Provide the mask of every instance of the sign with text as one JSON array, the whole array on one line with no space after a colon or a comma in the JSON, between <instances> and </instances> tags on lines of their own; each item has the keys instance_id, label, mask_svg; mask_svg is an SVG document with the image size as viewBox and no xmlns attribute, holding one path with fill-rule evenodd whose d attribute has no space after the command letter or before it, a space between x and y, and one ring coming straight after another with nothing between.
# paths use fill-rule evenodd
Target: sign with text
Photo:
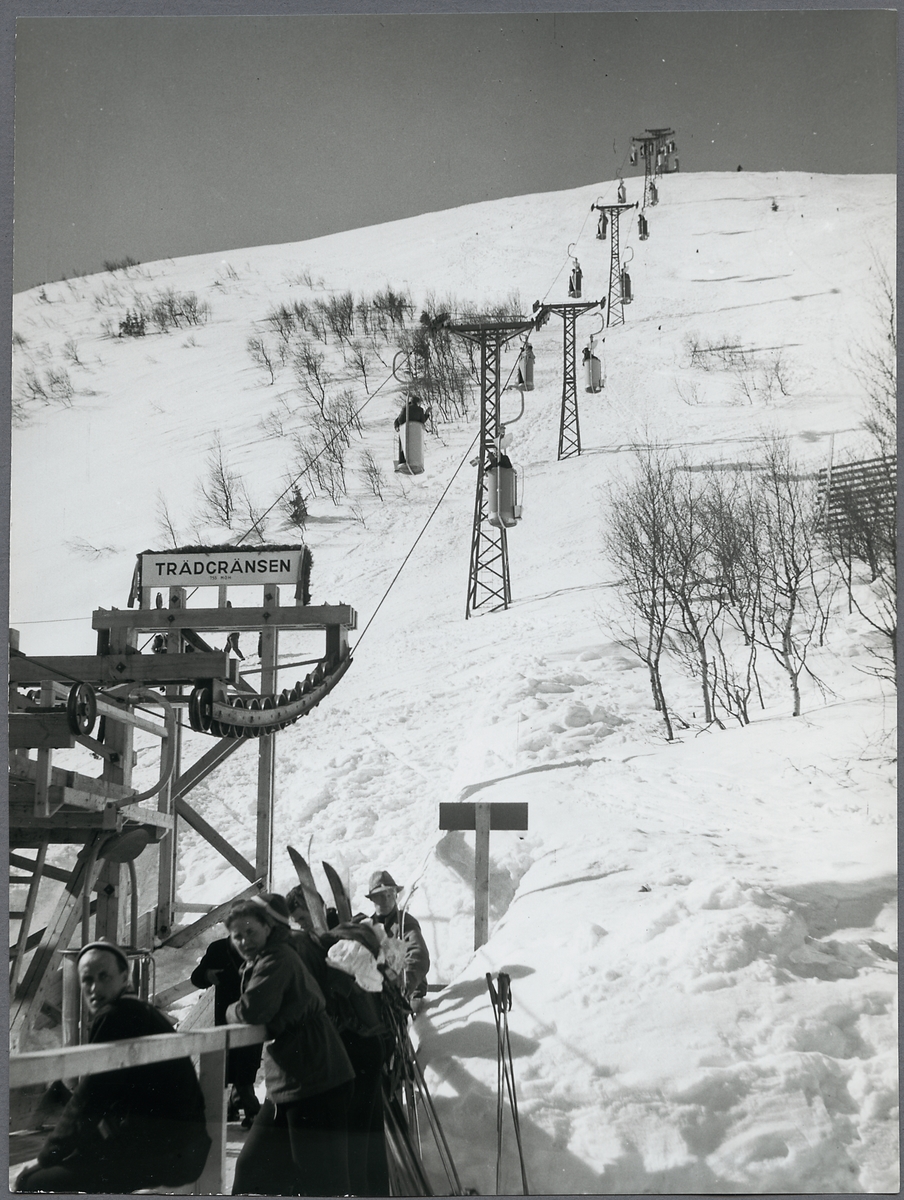
<instances>
[{"instance_id":1,"label":"sign with text","mask_svg":"<svg viewBox=\"0 0 904 1200\"><path fill-rule=\"evenodd\" d=\"M165 586L206 586L266 584L297 584L301 574L301 562L305 547L299 547L294 549L204 550L152 553L141 554L141 583L142 587Z\"/></svg>"}]
</instances>

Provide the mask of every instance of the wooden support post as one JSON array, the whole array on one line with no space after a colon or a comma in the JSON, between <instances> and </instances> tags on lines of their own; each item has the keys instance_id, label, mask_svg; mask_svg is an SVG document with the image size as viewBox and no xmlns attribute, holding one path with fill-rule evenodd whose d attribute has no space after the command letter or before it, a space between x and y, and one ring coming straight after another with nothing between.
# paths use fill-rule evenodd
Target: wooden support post
<instances>
[{"instance_id":1,"label":"wooden support post","mask_svg":"<svg viewBox=\"0 0 904 1200\"><path fill-rule=\"evenodd\" d=\"M122 864L107 861L103 866L98 878L98 900L94 936L107 938L115 942L119 941L121 928L124 924L124 914L121 910L126 896L121 886ZM130 788L133 762L133 725L108 719L105 746L117 756L104 761L102 779ZM124 654L137 649L137 633L127 629L110 630L109 648L111 653Z\"/></svg>"},{"instance_id":2,"label":"wooden support post","mask_svg":"<svg viewBox=\"0 0 904 1200\"><path fill-rule=\"evenodd\" d=\"M275 762L275 745L276 733L259 739L256 858L255 862L257 877L263 880L265 891L271 887ZM261 676L260 691L263 696L272 695L277 690L278 630L274 627L265 626L261 631ZM265 611L278 606L277 587L271 586L263 588L263 602Z\"/></svg>"},{"instance_id":3,"label":"wooden support post","mask_svg":"<svg viewBox=\"0 0 904 1200\"><path fill-rule=\"evenodd\" d=\"M478 948L488 941L489 921L489 847L490 825L490 805L486 803L475 803L475 898L474 921L474 949Z\"/></svg>"},{"instance_id":4,"label":"wooden support post","mask_svg":"<svg viewBox=\"0 0 904 1200\"><path fill-rule=\"evenodd\" d=\"M178 779L181 773L182 725L177 723L175 731L175 743L172 749L174 766L170 781L158 794L158 810L174 814L173 830L164 835L158 846L158 880L155 925L155 935L160 938L168 937L174 922L175 911L178 843L178 818L173 809L173 780ZM166 635L167 654L181 654L183 650L182 636L178 630ZM182 694L182 684L171 684L166 687L166 695L174 703ZM185 588L170 589L170 604L173 605L174 593L180 607L185 607Z\"/></svg>"},{"instance_id":5,"label":"wooden support post","mask_svg":"<svg viewBox=\"0 0 904 1200\"><path fill-rule=\"evenodd\" d=\"M224 1195L226 1160L226 1064L228 1050L224 1047L199 1055L199 1080L204 1099L207 1130L212 1142L204 1170L192 1190L193 1195Z\"/></svg>"},{"instance_id":6,"label":"wooden support post","mask_svg":"<svg viewBox=\"0 0 904 1200\"><path fill-rule=\"evenodd\" d=\"M475 830L475 927L474 946L475 950L487 942L489 934L489 837L490 829L522 830L528 828L528 805L524 803L440 803L440 830Z\"/></svg>"},{"instance_id":7,"label":"wooden support post","mask_svg":"<svg viewBox=\"0 0 904 1200\"><path fill-rule=\"evenodd\" d=\"M52 751L50 747L37 749L37 769L35 781L34 804L34 816L39 817L48 817L52 815L49 796L49 792L52 773ZM40 700L41 705L48 707L54 704L54 692L53 681L45 681L41 683Z\"/></svg>"}]
</instances>

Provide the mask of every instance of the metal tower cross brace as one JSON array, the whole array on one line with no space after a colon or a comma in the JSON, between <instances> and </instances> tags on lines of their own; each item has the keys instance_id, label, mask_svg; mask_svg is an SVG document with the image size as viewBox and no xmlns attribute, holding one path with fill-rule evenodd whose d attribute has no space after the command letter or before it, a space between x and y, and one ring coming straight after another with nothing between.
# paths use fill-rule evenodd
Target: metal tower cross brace
<instances>
[{"instance_id":1,"label":"metal tower cross brace","mask_svg":"<svg viewBox=\"0 0 904 1200\"><path fill-rule=\"evenodd\" d=\"M564 322L563 369L563 385L557 459L561 460L581 454L581 445L576 378L576 320L578 315L606 304L605 297L598 301L549 304L535 302L534 307L538 328L548 320L548 314L554 313L562 317Z\"/></svg>"},{"instance_id":2,"label":"metal tower cross brace","mask_svg":"<svg viewBox=\"0 0 904 1200\"><path fill-rule=\"evenodd\" d=\"M507 607L511 600L506 528L489 525L486 474L496 463L499 451L498 443L503 431L500 414L500 358L502 345L519 335L535 328L535 321L490 321L472 324L448 324L449 331L480 346L480 367L481 409L479 458L471 546L466 618L483 606L490 605L492 611Z\"/></svg>"},{"instance_id":3,"label":"metal tower cross brace","mask_svg":"<svg viewBox=\"0 0 904 1200\"><path fill-rule=\"evenodd\" d=\"M610 255L610 269L606 325L611 326L625 323L622 300L619 223L620 213L638 207L634 204L592 205L591 209L597 209L606 213L609 220L611 232L610 237L611 250Z\"/></svg>"}]
</instances>

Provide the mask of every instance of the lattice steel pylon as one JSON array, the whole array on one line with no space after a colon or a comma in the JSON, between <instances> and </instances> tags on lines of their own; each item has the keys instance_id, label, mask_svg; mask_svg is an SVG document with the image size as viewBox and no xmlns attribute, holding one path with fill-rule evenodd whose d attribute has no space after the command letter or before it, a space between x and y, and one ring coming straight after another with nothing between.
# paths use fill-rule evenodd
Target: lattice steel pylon
<instances>
[{"instance_id":1,"label":"lattice steel pylon","mask_svg":"<svg viewBox=\"0 0 904 1200\"><path fill-rule=\"evenodd\" d=\"M500 358L502 345L519 335L537 327L535 321L520 319L516 321L489 321L477 323L446 325L449 331L480 346L480 367L481 409L477 482L471 544L466 619L479 609L489 604L491 611L508 607L511 597L506 529L489 525L486 474L496 464L500 451L499 443L504 429L501 420Z\"/></svg>"},{"instance_id":2,"label":"lattice steel pylon","mask_svg":"<svg viewBox=\"0 0 904 1200\"><path fill-rule=\"evenodd\" d=\"M533 308L536 315L537 329L545 323L550 313L554 313L562 317L564 322L563 355L563 384L557 459L561 460L581 455L581 444L576 376L576 316L596 308L603 308L607 302L605 297L598 301L574 302L555 304L535 302Z\"/></svg>"},{"instance_id":3,"label":"lattice steel pylon","mask_svg":"<svg viewBox=\"0 0 904 1200\"><path fill-rule=\"evenodd\" d=\"M650 189L653 179L658 176L678 170L677 158L674 167L670 167L669 156L675 152L674 130L667 128L647 129L644 134L632 136L632 142L636 143L636 149L643 157L645 172L643 206L644 210L652 201Z\"/></svg>"},{"instance_id":4,"label":"lattice steel pylon","mask_svg":"<svg viewBox=\"0 0 904 1200\"><path fill-rule=\"evenodd\" d=\"M610 238L610 268L606 324L611 327L625 322L622 299L620 250L620 216L622 212L636 208L636 204L624 204L592 205L590 208L605 212L609 220Z\"/></svg>"}]
</instances>

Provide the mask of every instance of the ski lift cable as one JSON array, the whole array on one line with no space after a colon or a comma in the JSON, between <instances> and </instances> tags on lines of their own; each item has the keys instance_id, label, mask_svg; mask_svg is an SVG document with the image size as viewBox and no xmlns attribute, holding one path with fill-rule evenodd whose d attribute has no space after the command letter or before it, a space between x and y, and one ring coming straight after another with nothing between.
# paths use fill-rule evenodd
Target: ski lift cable
<instances>
[{"instance_id":1,"label":"ski lift cable","mask_svg":"<svg viewBox=\"0 0 904 1200\"><path fill-rule=\"evenodd\" d=\"M392 588L400 576L429 525L445 498L452 484L470 455L480 436L479 431L473 439L445 487L416 538L401 563L378 603L355 645L356 652Z\"/></svg>"}]
</instances>

